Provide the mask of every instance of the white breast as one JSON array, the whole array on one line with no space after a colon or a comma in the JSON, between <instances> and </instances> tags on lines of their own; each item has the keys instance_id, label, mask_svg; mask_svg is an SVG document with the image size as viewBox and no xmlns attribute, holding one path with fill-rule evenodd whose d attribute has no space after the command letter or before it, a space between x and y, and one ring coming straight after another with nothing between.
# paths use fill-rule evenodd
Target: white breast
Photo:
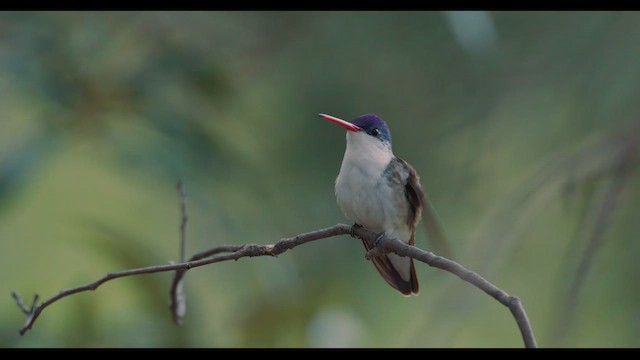
<instances>
[{"instance_id":1,"label":"white breast","mask_svg":"<svg viewBox=\"0 0 640 360\"><path fill-rule=\"evenodd\" d=\"M397 237L404 242L408 242L411 235L409 227L406 222L409 209L404 194L404 189L390 187L386 179L382 174L393 157L390 147L363 132L347 132L347 145L340 172L336 180L335 190L338 204L350 220L363 226L367 229L376 233L385 232L390 236Z\"/></svg>"},{"instance_id":2,"label":"white breast","mask_svg":"<svg viewBox=\"0 0 640 360\"><path fill-rule=\"evenodd\" d=\"M395 187L390 187L387 179L382 175L384 171L394 157L390 147L363 132L347 132L347 146L339 174L336 180L335 189L338 204L349 219L354 222L375 233L382 233L408 243L411 237L411 230L406 221L409 210L409 205L405 197L403 187L397 183ZM406 281L410 281L410 273L411 260L394 254L387 254L387 256L402 278Z\"/></svg>"}]
</instances>

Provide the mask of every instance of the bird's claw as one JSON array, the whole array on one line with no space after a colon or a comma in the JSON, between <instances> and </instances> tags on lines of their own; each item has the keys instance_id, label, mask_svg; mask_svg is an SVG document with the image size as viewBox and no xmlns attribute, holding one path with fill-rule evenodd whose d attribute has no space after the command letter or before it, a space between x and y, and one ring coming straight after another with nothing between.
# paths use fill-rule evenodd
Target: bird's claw
<instances>
[{"instance_id":1,"label":"bird's claw","mask_svg":"<svg viewBox=\"0 0 640 360\"><path fill-rule=\"evenodd\" d=\"M382 231L373 241L373 247L369 249L365 255L366 260L371 260L371 259L382 255L386 253L387 252L384 248L384 246L380 247L380 242L384 239L386 239L386 234Z\"/></svg>"},{"instance_id":2,"label":"bird's claw","mask_svg":"<svg viewBox=\"0 0 640 360\"><path fill-rule=\"evenodd\" d=\"M356 236L355 232L356 234L357 229L362 228L363 226L356 223L354 223L351 228L350 231L350 236L355 238Z\"/></svg>"}]
</instances>

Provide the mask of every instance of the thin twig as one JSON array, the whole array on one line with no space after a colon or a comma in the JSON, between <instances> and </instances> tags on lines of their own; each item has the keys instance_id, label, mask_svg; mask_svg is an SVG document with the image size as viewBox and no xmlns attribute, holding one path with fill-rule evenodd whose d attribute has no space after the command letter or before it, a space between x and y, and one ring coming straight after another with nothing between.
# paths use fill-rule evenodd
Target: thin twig
<instances>
[{"instance_id":1,"label":"thin twig","mask_svg":"<svg viewBox=\"0 0 640 360\"><path fill-rule=\"evenodd\" d=\"M179 196L180 208L181 215L180 234L180 262L184 262L186 258L186 228L188 219L187 215L186 200L186 195L184 189L184 185L182 180L179 180L176 185Z\"/></svg>"},{"instance_id":2,"label":"thin twig","mask_svg":"<svg viewBox=\"0 0 640 360\"><path fill-rule=\"evenodd\" d=\"M31 314L34 310L35 306L36 306L40 295L36 294L35 293L34 298L30 309L25 306L22 298L16 291L12 291L12 296L16 302L18 306L22 311L24 313L27 315Z\"/></svg>"},{"instance_id":3,"label":"thin twig","mask_svg":"<svg viewBox=\"0 0 640 360\"><path fill-rule=\"evenodd\" d=\"M182 325L184 317L186 313L186 296L184 290L184 276L188 269L177 270L170 288L170 297L171 301L169 306L174 323L178 325ZM191 262L207 258L217 254L224 253L235 252L241 249L244 245L223 245L194 254L188 261Z\"/></svg>"},{"instance_id":4,"label":"thin twig","mask_svg":"<svg viewBox=\"0 0 640 360\"><path fill-rule=\"evenodd\" d=\"M184 274L186 270L177 270L174 280L170 288L170 303L169 307L171 312L173 321L178 325L181 325L186 312L186 294L184 291ZM188 220L186 204L186 196L182 180L179 180L176 185L179 197L181 217L180 226L180 262L185 262L186 254L186 228Z\"/></svg>"},{"instance_id":5,"label":"thin twig","mask_svg":"<svg viewBox=\"0 0 640 360\"><path fill-rule=\"evenodd\" d=\"M340 235L351 234L352 226L344 224L338 224L332 227L301 234L294 237L280 240L274 244L264 245L249 244L240 246L228 245L219 246L194 255L200 259L176 264L153 266L110 273L98 280L82 286L62 291L33 309L20 331L21 336L32 327L35 321L44 309L56 301L73 294L95 289L102 284L114 279L129 276L170 271L177 271L176 279L179 273L194 268L222 261L235 260L245 257L266 256L277 256L297 246L313 241ZM533 331L521 302L517 297L511 296L474 272L451 260L403 243L395 239L384 239L379 241L377 246L368 253L368 257L378 256L387 252L394 252L402 256L408 256L432 266L452 273L482 290L510 309L516 321L522 335L526 347L537 347ZM360 238L376 239L377 235L363 228L353 229L354 235Z\"/></svg>"},{"instance_id":6,"label":"thin twig","mask_svg":"<svg viewBox=\"0 0 640 360\"><path fill-rule=\"evenodd\" d=\"M239 246L229 245L224 245L208 250L202 253L211 253L215 255L196 260L174 264L151 266L127 270L112 272L93 282L77 287L61 291L56 295L48 299L30 311L24 324L19 332L23 336L32 326L44 309L62 298L78 293L96 289L102 284L115 279L124 277L171 271L183 271L217 262L239 259L243 257L266 256L276 256L296 246L312 241L339 235L348 234L351 227L344 224L340 224L333 227L302 234L288 239L283 239L274 244L264 245L247 244ZM229 248L233 251L228 252ZM363 232L363 236L367 235Z\"/></svg>"},{"instance_id":7,"label":"thin twig","mask_svg":"<svg viewBox=\"0 0 640 360\"><path fill-rule=\"evenodd\" d=\"M25 312L25 315L29 315L30 314L30 310L25 306L22 297L15 291L12 292L12 297L13 297L17 304L17 305L24 314Z\"/></svg>"},{"instance_id":8,"label":"thin twig","mask_svg":"<svg viewBox=\"0 0 640 360\"><path fill-rule=\"evenodd\" d=\"M427 264L429 266L441 269L456 275L463 280L477 287L510 309L520 330L524 343L527 348L537 348L535 337L530 322L519 298L515 296L510 295L476 273L468 269L456 262L448 259L420 249L414 246L408 245L394 238L383 238L378 241L378 245L367 253L368 258L379 256L387 252L393 252L399 255L409 257Z\"/></svg>"}]
</instances>

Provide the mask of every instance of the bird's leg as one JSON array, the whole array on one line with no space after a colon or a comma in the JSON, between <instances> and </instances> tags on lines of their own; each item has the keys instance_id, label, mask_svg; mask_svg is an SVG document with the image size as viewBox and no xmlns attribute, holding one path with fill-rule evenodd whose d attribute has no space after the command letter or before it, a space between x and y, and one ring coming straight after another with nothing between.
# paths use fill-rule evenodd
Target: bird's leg
<instances>
[{"instance_id":1,"label":"bird's leg","mask_svg":"<svg viewBox=\"0 0 640 360\"><path fill-rule=\"evenodd\" d=\"M375 239L373 242L373 248L372 248L366 253L365 258L369 260L375 257L381 256L387 252L384 248L384 246L379 246L381 241L386 238L386 234L385 232L381 232Z\"/></svg>"},{"instance_id":2,"label":"bird's leg","mask_svg":"<svg viewBox=\"0 0 640 360\"><path fill-rule=\"evenodd\" d=\"M376 238L374 241L374 246L376 246L377 247L380 241L386 236L385 232L381 232Z\"/></svg>"},{"instance_id":3,"label":"bird's leg","mask_svg":"<svg viewBox=\"0 0 640 360\"><path fill-rule=\"evenodd\" d=\"M356 236L355 231L356 233L357 229L364 227L360 224L354 223L351 228L350 231L350 236L355 238Z\"/></svg>"}]
</instances>

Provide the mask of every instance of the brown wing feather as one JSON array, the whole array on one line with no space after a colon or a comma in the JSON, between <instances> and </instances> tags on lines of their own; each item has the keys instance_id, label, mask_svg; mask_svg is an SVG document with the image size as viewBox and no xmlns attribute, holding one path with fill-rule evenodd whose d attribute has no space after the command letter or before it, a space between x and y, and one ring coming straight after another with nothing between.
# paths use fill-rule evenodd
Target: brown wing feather
<instances>
[{"instance_id":1,"label":"brown wing feather","mask_svg":"<svg viewBox=\"0 0 640 360\"><path fill-rule=\"evenodd\" d=\"M411 261L411 274L410 281L404 281L390 261L386 254L371 259L374 265L374 266L387 283L399 291L404 295L418 294L419 289L413 261ZM363 245L367 251L371 250L374 246L368 240L362 239Z\"/></svg>"},{"instance_id":2,"label":"brown wing feather","mask_svg":"<svg viewBox=\"0 0 640 360\"><path fill-rule=\"evenodd\" d=\"M419 221L423 206L423 202L425 197L424 191L420 183L419 178L414 168L401 158L395 158L399 163L408 173L406 181L404 184L405 195L410 207L410 213L407 219L407 224L410 226L412 233L409 245L415 245L415 229L416 225Z\"/></svg>"},{"instance_id":3,"label":"brown wing feather","mask_svg":"<svg viewBox=\"0 0 640 360\"><path fill-rule=\"evenodd\" d=\"M405 165L409 172L409 176L405 185L405 194L411 206L412 215L408 220L409 224L415 232L415 227L419 221L421 216L424 220L425 227L430 245L434 251L449 258L453 255L447 239L445 235L443 227L440 222L433 206L427 197L420 183L418 175L412 167L402 159L396 159L401 163ZM410 244L414 246L414 238L413 234Z\"/></svg>"},{"instance_id":4,"label":"brown wing feather","mask_svg":"<svg viewBox=\"0 0 640 360\"><path fill-rule=\"evenodd\" d=\"M385 171L394 175L389 180L404 187L404 193L409 204L409 213L407 219L407 223L411 230L411 236L408 242L411 246L415 244L415 227L420 219L420 214L423 206L424 192L419 182L419 178L414 169L405 161L399 158L394 158ZM413 259L410 259L410 277L409 281L404 280L400 275L386 255L371 259L374 265L380 274L391 286L400 291L404 295L419 294L419 285ZM367 252L375 246L367 240L362 240Z\"/></svg>"},{"instance_id":5,"label":"brown wing feather","mask_svg":"<svg viewBox=\"0 0 640 360\"><path fill-rule=\"evenodd\" d=\"M414 168L402 159L396 158L408 171L408 175L407 180L404 186L405 190L405 195L410 205L410 215L407 221L411 229L411 237L409 241L409 245L415 245L415 228L420 219L420 215L423 207L423 203L425 196L424 191L420 183L419 178ZM419 286L414 264L413 259L411 259L410 268L410 276L412 291L416 296L419 292Z\"/></svg>"}]
</instances>

